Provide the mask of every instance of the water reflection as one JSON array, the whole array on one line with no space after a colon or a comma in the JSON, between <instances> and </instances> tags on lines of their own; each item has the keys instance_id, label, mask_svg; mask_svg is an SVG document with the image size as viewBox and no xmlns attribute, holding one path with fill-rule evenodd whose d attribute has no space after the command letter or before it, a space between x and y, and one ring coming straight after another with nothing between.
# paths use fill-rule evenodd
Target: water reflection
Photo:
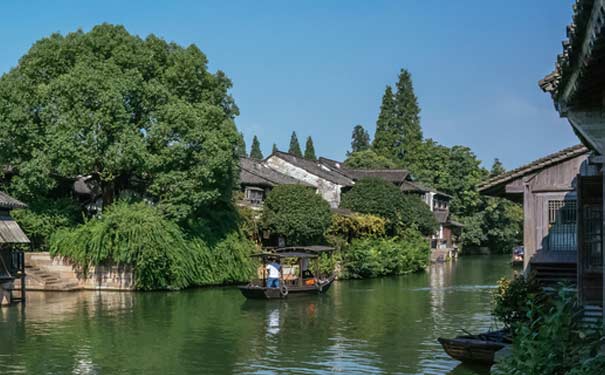
<instances>
[{"instance_id":1,"label":"water reflection","mask_svg":"<svg viewBox=\"0 0 605 375\"><path fill-rule=\"evenodd\" d=\"M428 273L383 279L337 282L327 295L292 298L285 301L246 301L235 288L202 289L171 293L31 293L26 306L0 310L0 374L280 374L414 374L485 375L485 371L461 365L444 354L436 340L437 336L454 336L463 328L472 331L488 328L493 322L489 314L491 290L499 277L510 272L506 258L462 258L455 264L432 267Z\"/></svg>"}]
</instances>

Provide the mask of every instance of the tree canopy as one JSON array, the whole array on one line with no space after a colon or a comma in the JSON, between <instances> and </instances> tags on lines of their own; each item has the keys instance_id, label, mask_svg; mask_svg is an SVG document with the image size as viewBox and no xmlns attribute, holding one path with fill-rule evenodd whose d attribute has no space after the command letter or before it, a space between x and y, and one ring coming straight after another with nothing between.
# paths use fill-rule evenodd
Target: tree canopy
<instances>
[{"instance_id":1,"label":"tree canopy","mask_svg":"<svg viewBox=\"0 0 605 375\"><path fill-rule=\"evenodd\" d=\"M20 60L18 65L0 78L0 129L4 135L0 140L0 163L12 166L17 173L10 182L9 190L22 199L48 195L58 188L59 181L69 180L79 176L89 176L101 186L104 206L110 204L122 191L133 191L155 202L163 212L176 219L184 219L203 212L210 207L230 202L237 169L237 158L243 143L232 119L240 113L228 91L232 83L222 71L208 72L206 56L194 45L183 47L152 35L144 39L130 34L121 26L102 24L88 32L78 31L65 35L55 34L37 41Z\"/></svg>"},{"instance_id":2,"label":"tree canopy","mask_svg":"<svg viewBox=\"0 0 605 375\"><path fill-rule=\"evenodd\" d=\"M274 233L285 237L288 244L295 245L305 245L316 244L322 241L324 233L331 223L331 215L329 203L310 188L300 185L281 185L274 188L268 195L264 203L263 214L263 225Z\"/></svg>"},{"instance_id":3,"label":"tree canopy","mask_svg":"<svg viewBox=\"0 0 605 375\"><path fill-rule=\"evenodd\" d=\"M344 163L345 167L353 169L387 169L396 168L396 164L390 159L378 154L371 149L367 149L362 151L354 152L348 156Z\"/></svg>"},{"instance_id":4,"label":"tree canopy","mask_svg":"<svg viewBox=\"0 0 605 375\"><path fill-rule=\"evenodd\" d=\"M410 73L406 69L401 69L396 86L396 91L394 94L391 87L387 86L384 93L381 106L374 139L373 148L378 154L393 160L398 164L403 164L408 154L414 154L415 150L422 141L423 137L420 122L420 110L414 90Z\"/></svg>"},{"instance_id":5,"label":"tree canopy","mask_svg":"<svg viewBox=\"0 0 605 375\"><path fill-rule=\"evenodd\" d=\"M353 153L368 150L370 147L370 138L369 134L362 125L356 125L353 130L352 134L351 147L351 153Z\"/></svg>"},{"instance_id":6,"label":"tree canopy","mask_svg":"<svg viewBox=\"0 0 605 375\"><path fill-rule=\"evenodd\" d=\"M489 176L492 177L497 176L506 172L506 170L501 162L498 158L495 158L491 168L490 171Z\"/></svg>"},{"instance_id":7,"label":"tree canopy","mask_svg":"<svg viewBox=\"0 0 605 375\"><path fill-rule=\"evenodd\" d=\"M303 157L303 156L296 132L293 131L291 137L288 152L298 157Z\"/></svg>"},{"instance_id":8,"label":"tree canopy","mask_svg":"<svg viewBox=\"0 0 605 375\"><path fill-rule=\"evenodd\" d=\"M261 160L263 159L263 155L262 152L260 148L260 143L256 135L255 135L252 142L250 154L250 158L254 159Z\"/></svg>"},{"instance_id":9,"label":"tree canopy","mask_svg":"<svg viewBox=\"0 0 605 375\"><path fill-rule=\"evenodd\" d=\"M404 194L393 184L384 180L376 178L366 178L357 182L350 191L342 195L341 207L350 209L356 212L376 215L387 219L387 228L391 234L395 233L399 230L413 226L417 226L421 233L425 235L433 234L437 230L437 225L434 216L429 207L416 196Z\"/></svg>"},{"instance_id":10,"label":"tree canopy","mask_svg":"<svg viewBox=\"0 0 605 375\"><path fill-rule=\"evenodd\" d=\"M307 159L311 160L315 160L317 159L314 147L313 141L311 137L312 136L308 136L306 141L305 148L304 158Z\"/></svg>"}]
</instances>

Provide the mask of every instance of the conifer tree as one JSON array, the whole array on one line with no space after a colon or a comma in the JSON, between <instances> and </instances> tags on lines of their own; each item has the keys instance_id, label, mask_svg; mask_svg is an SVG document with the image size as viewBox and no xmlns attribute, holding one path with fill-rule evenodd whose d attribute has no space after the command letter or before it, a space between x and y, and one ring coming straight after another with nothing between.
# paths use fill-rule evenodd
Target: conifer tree
<instances>
[{"instance_id":1,"label":"conifer tree","mask_svg":"<svg viewBox=\"0 0 605 375\"><path fill-rule=\"evenodd\" d=\"M251 148L250 154L250 158L259 160L263 159L263 155L261 150L260 147L260 143L256 135L254 135Z\"/></svg>"},{"instance_id":2,"label":"conifer tree","mask_svg":"<svg viewBox=\"0 0 605 375\"><path fill-rule=\"evenodd\" d=\"M239 131L239 135L237 141L236 148L236 152L239 157L247 157L246 145L243 133Z\"/></svg>"},{"instance_id":3,"label":"conifer tree","mask_svg":"<svg viewBox=\"0 0 605 375\"><path fill-rule=\"evenodd\" d=\"M397 131L401 131L403 151L405 153L412 153L422 141L423 137L420 121L420 109L418 105L417 98L414 92L411 75L407 70L401 68L398 81L396 85L397 89L395 97Z\"/></svg>"},{"instance_id":4,"label":"conifer tree","mask_svg":"<svg viewBox=\"0 0 605 375\"><path fill-rule=\"evenodd\" d=\"M392 125L395 114L395 104L394 97L391 86L388 84L383 95L380 111L376 126L376 130L372 146L373 150L379 155L385 156L390 159L394 159L393 151L397 141L393 132Z\"/></svg>"},{"instance_id":5,"label":"conifer tree","mask_svg":"<svg viewBox=\"0 0 605 375\"><path fill-rule=\"evenodd\" d=\"M502 174L506 172L506 170L498 158L495 158L492 166L490 172L489 176L492 177Z\"/></svg>"},{"instance_id":6,"label":"conifer tree","mask_svg":"<svg viewBox=\"0 0 605 375\"><path fill-rule=\"evenodd\" d=\"M352 133L351 152L352 153L368 150L370 146L370 142L369 133L364 129L362 125L356 125L354 128Z\"/></svg>"},{"instance_id":7,"label":"conifer tree","mask_svg":"<svg viewBox=\"0 0 605 375\"><path fill-rule=\"evenodd\" d=\"M272 154L276 153L278 150L278 149L275 143L273 143L272 150Z\"/></svg>"},{"instance_id":8,"label":"conifer tree","mask_svg":"<svg viewBox=\"0 0 605 375\"><path fill-rule=\"evenodd\" d=\"M420 150L423 138L420 122L420 110L413 87L410 73L406 69L401 69L396 86L397 91L393 93L392 88L387 85L383 99L377 125L373 146L375 152L393 160L399 164L408 164L421 157Z\"/></svg>"},{"instance_id":9,"label":"conifer tree","mask_svg":"<svg viewBox=\"0 0 605 375\"><path fill-rule=\"evenodd\" d=\"M304 155L305 159L313 160L317 159L314 148L313 140L312 140L311 136L308 136L307 141L306 139L305 151Z\"/></svg>"},{"instance_id":10,"label":"conifer tree","mask_svg":"<svg viewBox=\"0 0 605 375\"><path fill-rule=\"evenodd\" d=\"M288 152L298 157L303 157L300 145L295 131L293 131L291 136L289 148Z\"/></svg>"}]
</instances>

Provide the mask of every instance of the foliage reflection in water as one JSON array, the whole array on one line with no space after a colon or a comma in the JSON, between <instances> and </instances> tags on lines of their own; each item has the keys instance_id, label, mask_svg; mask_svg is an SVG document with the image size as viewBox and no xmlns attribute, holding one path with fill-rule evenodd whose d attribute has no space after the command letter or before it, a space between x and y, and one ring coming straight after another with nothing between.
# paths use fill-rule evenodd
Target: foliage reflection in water
<instances>
[{"instance_id":1,"label":"foliage reflection in water","mask_svg":"<svg viewBox=\"0 0 605 375\"><path fill-rule=\"evenodd\" d=\"M507 257L466 257L453 264L432 266L428 273L381 279L337 282L327 295L294 298L286 301L246 301L235 288L201 289L167 293L32 293L25 308L17 306L0 309L0 374L204 374L432 374L465 375L486 374L485 370L469 368L447 357L436 341L437 336L456 336L462 328L475 331L494 327L490 312L491 293L498 278L511 273Z\"/></svg>"}]
</instances>

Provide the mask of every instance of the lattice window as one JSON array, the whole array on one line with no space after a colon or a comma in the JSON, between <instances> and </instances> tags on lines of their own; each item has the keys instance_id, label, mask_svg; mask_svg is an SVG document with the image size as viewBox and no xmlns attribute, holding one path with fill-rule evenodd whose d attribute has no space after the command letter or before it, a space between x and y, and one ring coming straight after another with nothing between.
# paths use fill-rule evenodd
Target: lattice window
<instances>
[{"instance_id":1,"label":"lattice window","mask_svg":"<svg viewBox=\"0 0 605 375\"><path fill-rule=\"evenodd\" d=\"M577 245L576 233L577 223L576 200L550 200L548 203L548 217L549 231L547 237L548 241L548 250L555 251L577 251Z\"/></svg>"},{"instance_id":2,"label":"lattice window","mask_svg":"<svg viewBox=\"0 0 605 375\"><path fill-rule=\"evenodd\" d=\"M263 203L264 195L264 190L259 188L251 187L246 187L245 192L245 199L251 203L254 204L261 204Z\"/></svg>"}]
</instances>

